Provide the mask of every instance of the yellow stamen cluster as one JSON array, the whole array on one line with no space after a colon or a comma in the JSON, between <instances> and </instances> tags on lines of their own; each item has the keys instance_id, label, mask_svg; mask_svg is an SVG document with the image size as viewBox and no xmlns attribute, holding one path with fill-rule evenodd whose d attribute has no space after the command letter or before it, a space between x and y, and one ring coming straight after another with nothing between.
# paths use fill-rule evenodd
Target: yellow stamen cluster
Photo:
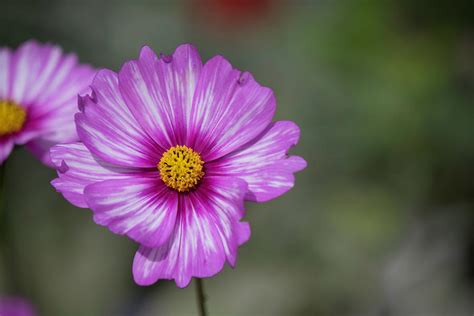
<instances>
[{"instance_id":1,"label":"yellow stamen cluster","mask_svg":"<svg viewBox=\"0 0 474 316\"><path fill-rule=\"evenodd\" d=\"M178 146L180 145L169 148L169 150L165 152L157 166L162 180L167 186L176 190L179 192L186 192L197 186L197 185L204 175L203 168L204 163L199 154L186 146Z\"/></svg>"},{"instance_id":2,"label":"yellow stamen cluster","mask_svg":"<svg viewBox=\"0 0 474 316\"><path fill-rule=\"evenodd\" d=\"M16 104L10 101L0 100L0 136L4 136L10 134L20 131L26 119L26 112L23 108Z\"/></svg>"}]
</instances>

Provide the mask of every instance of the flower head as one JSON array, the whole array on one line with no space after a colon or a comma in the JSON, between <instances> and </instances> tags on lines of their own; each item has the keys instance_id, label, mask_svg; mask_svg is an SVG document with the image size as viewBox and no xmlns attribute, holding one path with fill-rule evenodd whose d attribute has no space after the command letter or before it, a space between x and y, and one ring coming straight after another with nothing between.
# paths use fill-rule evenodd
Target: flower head
<instances>
[{"instance_id":1,"label":"flower head","mask_svg":"<svg viewBox=\"0 0 474 316\"><path fill-rule=\"evenodd\" d=\"M21 298L17 297L0 297L0 316L32 316L36 315L32 306L25 300Z\"/></svg>"},{"instance_id":2,"label":"flower head","mask_svg":"<svg viewBox=\"0 0 474 316\"><path fill-rule=\"evenodd\" d=\"M0 47L0 165L7 159L15 144L20 145L25 144L44 164L51 164L49 157L49 148L55 144L78 140L73 120L73 116L77 109L77 95L85 93L95 73L91 67L78 64L76 56L72 55L64 55L58 46L47 44L41 44L35 41L27 41L14 51Z\"/></svg>"},{"instance_id":3,"label":"flower head","mask_svg":"<svg viewBox=\"0 0 474 316\"><path fill-rule=\"evenodd\" d=\"M249 224L241 221L244 214L244 200L261 202L272 199L289 190L294 184L293 173L304 168L306 163L301 157L287 155L287 150L298 142L299 128L294 123L286 121L271 122L275 109L275 99L271 90L258 84L249 73L236 70L221 56L216 56L203 65L195 48L189 44L177 47L173 55L157 57L149 47L143 47L139 59L126 62L118 74L108 70L100 70L92 84L93 94L80 99L80 112L75 116L80 142L55 146L51 150L52 160L58 169L58 177L52 183L73 205L92 208L95 223L106 226L115 233L126 235L141 244L133 262L134 280L141 285L149 285L160 279L174 279L179 287L188 285L192 277L209 277L219 272L226 261L233 267L236 262L238 246L247 241L250 235Z\"/></svg>"}]
</instances>

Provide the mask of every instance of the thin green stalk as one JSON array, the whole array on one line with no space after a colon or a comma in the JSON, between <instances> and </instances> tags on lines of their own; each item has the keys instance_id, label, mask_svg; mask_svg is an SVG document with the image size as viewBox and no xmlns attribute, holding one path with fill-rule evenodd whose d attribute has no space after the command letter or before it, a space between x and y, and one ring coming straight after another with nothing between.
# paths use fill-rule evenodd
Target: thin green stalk
<instances>
[{"instance_id":1,"label":"thin green stalk","mask_svg":"<svg viewBox=\"0 0 474 316\"><path fill-rule=\"evenodd\" d=\"M200 278L196 278L196 290L197 298L199 313L200 316L207 316L206 307L206 297L204 291L203 280Z\"/></svg>"},{"instance_id":2,"label":"thin green stalk","mask_svg":"<svg viewBox=\"0 0 474 316\"><path fill-rule=\"evenodd\" d=\"M18 290L18 283L16 279L17 274L16 271L18 267L16 266L15 262L13 246L13 240L10 225L11 225L10 218L7 206L7 200L5 176L6 172L6 160L0 167L0 248L1 256L3 260L2 265L3 265L2 278L4 280L4 287L8 294L17 294Z\"/></svg>"}]
</instances>

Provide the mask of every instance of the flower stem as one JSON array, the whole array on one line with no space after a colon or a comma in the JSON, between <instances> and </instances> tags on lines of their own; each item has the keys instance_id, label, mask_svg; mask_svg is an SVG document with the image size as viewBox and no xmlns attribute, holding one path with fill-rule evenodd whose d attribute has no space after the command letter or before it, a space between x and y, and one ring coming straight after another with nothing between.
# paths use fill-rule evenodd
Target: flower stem
<instances>
[{"instance_id":1,"label":"flower stem","mask_svg":"<svg viewBox=\"0 0 474 316\"><path fill-rule=\"evenodd\" d=\"M5 195L4 191L5 191L4 187L5 169L6 161L4 161L0 166L0 209L3 213L3 209L5 201Z\"/></svg>"},{"instance_id":2,"label":"flower stem","mask_svg":"<svg viewBox=\"0 0 474 316\"><path fill-rule=\"evenodd\" d=\"M196 278L196 289L197 299L199 311L199 315L202 316L207 316L206 307L205 302L206 304L206 297L204 291L203 280L200 278Z\"/></svg>"},{"instance_id":3,"label":"flower stem","mask_svg":"<svg viewBox=\"0 0 474 316\"><path fill-rule=\"evenodd\" d=\"M12 246L12 239L10 225L10 220L7 208L7 201L5 180L6 168L6 160L0 166L0 248L1 256L3 259L3 265L2 278L4 281L5 290L10 294L17 294L18 290L17 286L18 284L15 272L18 268L15 263L14 253Z\"/></svg>"}]
</instances>

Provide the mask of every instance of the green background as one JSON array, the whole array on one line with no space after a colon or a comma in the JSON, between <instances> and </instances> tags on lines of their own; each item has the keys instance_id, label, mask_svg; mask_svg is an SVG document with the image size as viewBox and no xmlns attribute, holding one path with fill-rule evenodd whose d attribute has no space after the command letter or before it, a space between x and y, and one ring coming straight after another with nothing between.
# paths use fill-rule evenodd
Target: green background
<instances>
[{"instance_id":1,"label":"green background","mask_svg":"<svg viewBox=\"0 0 474 316\"><path fill-rule=\"evenodd\" d=\"M278 104L275 120L292 120L302 127L301 140L290 152L305 157L309 167L297 175L295 188L284 196L264 204L247 203L247 219L252 225L252 239L239 249L238 266L205 281L210 315L374 315L401 316L472 315L474 308L474 4L470 1L262 1L237 7L215 4L223 1L43 1L3 1L0 5L0 45L15 47L30 38L57 43L68 52L76 52L82 62L117 71L126 60L137 58L140 48L147 43L157 52L172 53L176 46L187 41L195 44L204 60L222 53L235 67L252 72L258 81L274 90ZM111 315L196 315L194 286L179 290L172 282L164 281L145 289L134 284L130 270L136 244L93 223L90 210L72 207L49 184L56 172L44 167L21 147L11 155L6 167L7 237L12 249L0 276L1 293L15 293L30 299L42 316ZM6 289L6 279L14 280L15 289Z\"/></svg>"}]
</instances>

